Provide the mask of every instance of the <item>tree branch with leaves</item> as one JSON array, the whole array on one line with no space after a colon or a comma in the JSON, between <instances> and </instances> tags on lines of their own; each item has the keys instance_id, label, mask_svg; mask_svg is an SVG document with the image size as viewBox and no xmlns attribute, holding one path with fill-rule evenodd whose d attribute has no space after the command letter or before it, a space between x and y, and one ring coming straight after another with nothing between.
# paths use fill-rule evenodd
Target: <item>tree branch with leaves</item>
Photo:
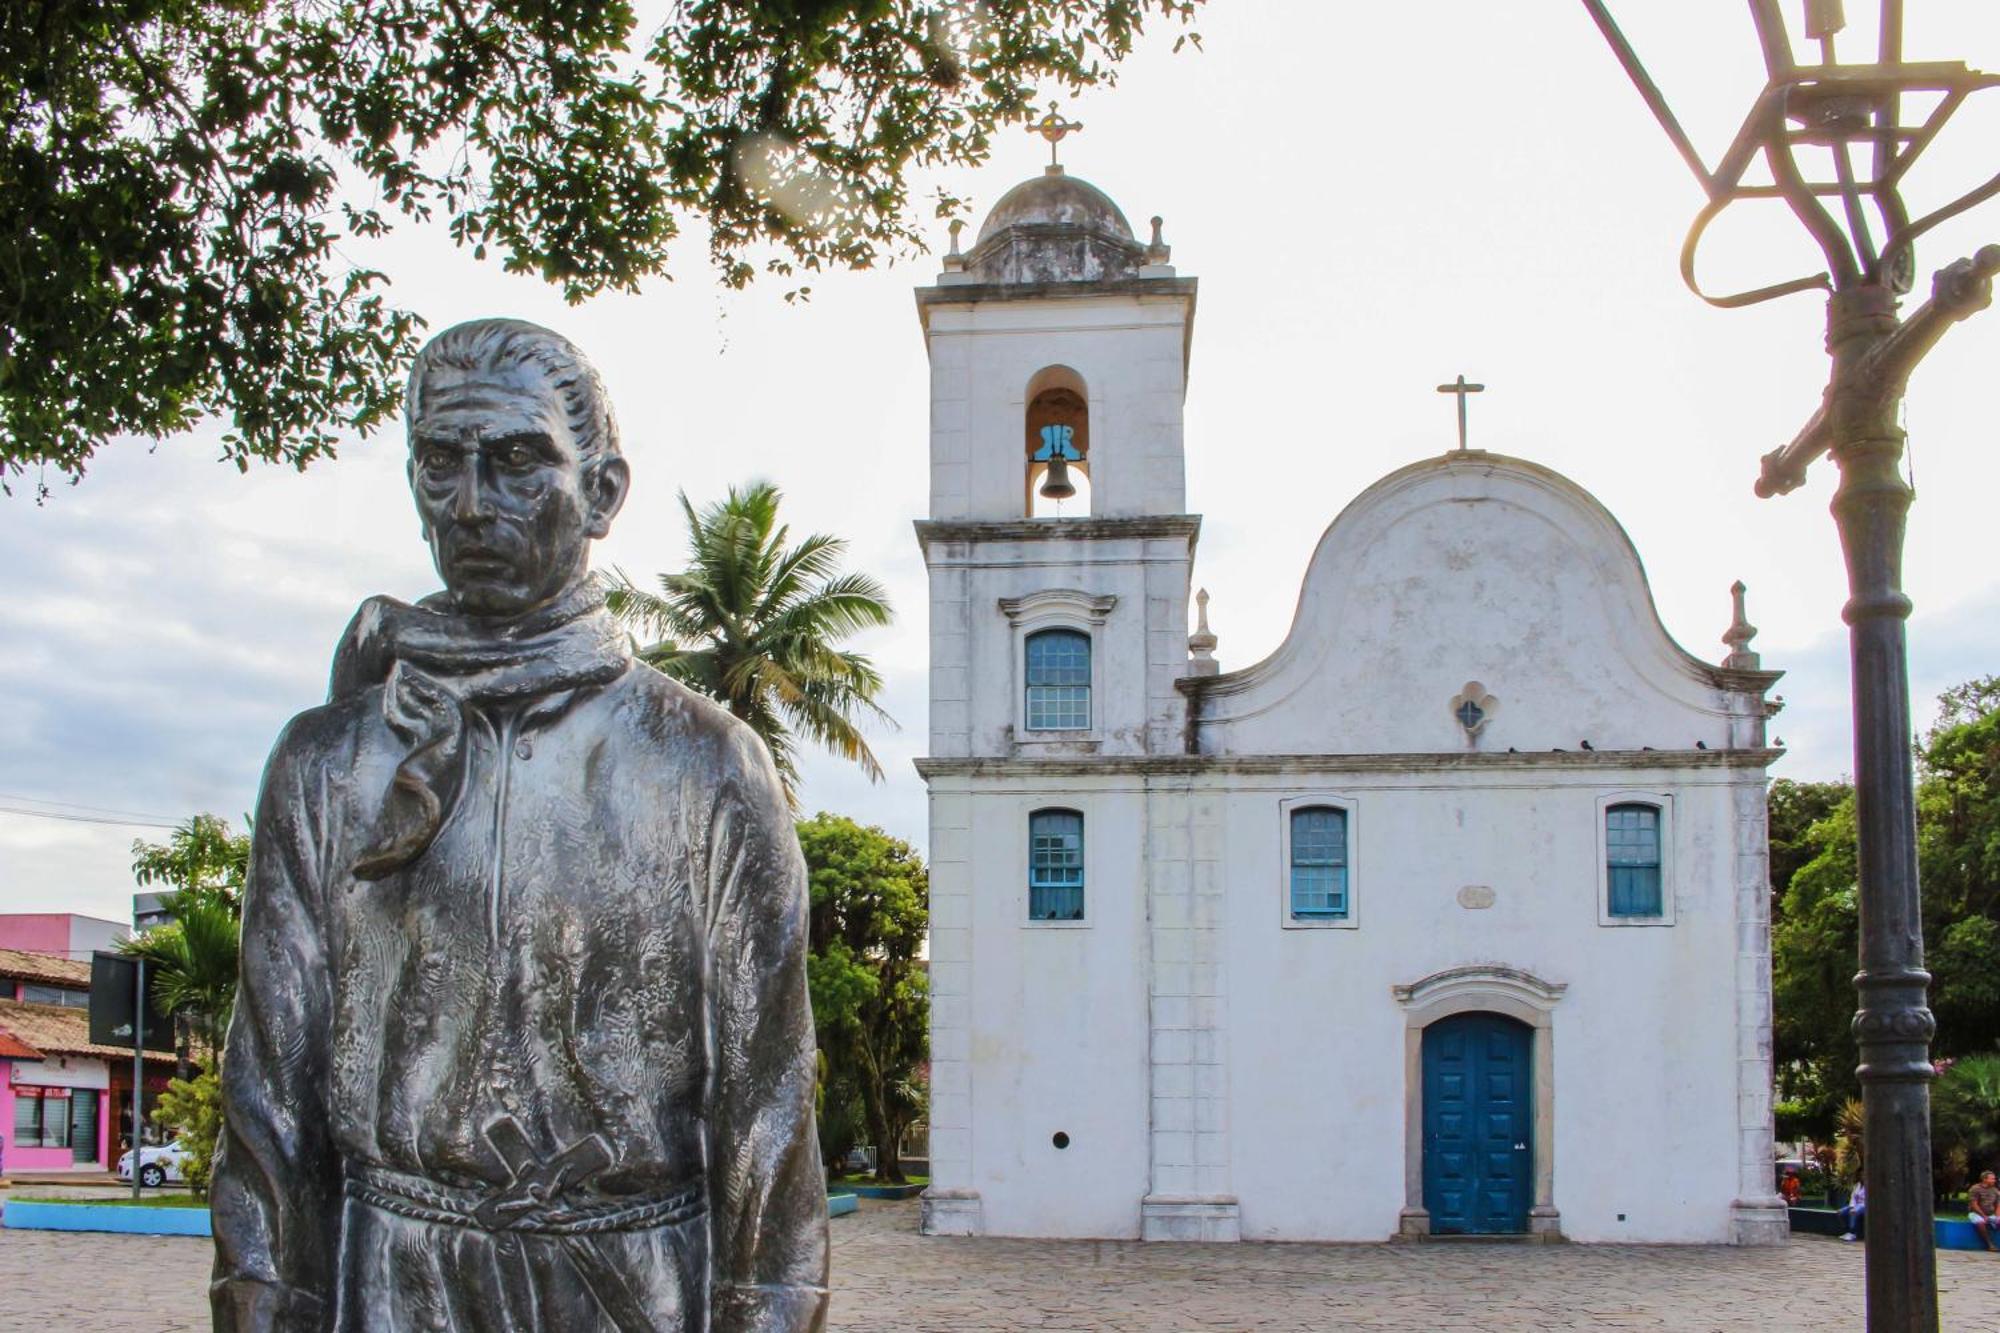
<instances>
[{"instance_id":1,"label":"tree branch with leaves","mask_svg":"<svg viewBox=\"0 0 2000 1333\"><path fill-rule=\"evenodd\" d=\"M1073 92L1108 81L1149 20L1187 23L1201 0L671 0L647 37L627 0L130 0L115 7L26 0L0 7L0 490L32 471L36 486L82 478L95 452L115 435L175 436L212 417L227 420L223 458L306 466L394 415L424 320L387 297L388 278L353 252L407 224L440 227L461 247L557 285L572 303L664 275L684 220L699 220L721 281L740 288L762 269L785 280L924 248L909 197L913 172L986 160L996 127L1024 117L1044 85ZM961 202L941 191L929 211L949 216Z\"/></svg>"}]
</instances>

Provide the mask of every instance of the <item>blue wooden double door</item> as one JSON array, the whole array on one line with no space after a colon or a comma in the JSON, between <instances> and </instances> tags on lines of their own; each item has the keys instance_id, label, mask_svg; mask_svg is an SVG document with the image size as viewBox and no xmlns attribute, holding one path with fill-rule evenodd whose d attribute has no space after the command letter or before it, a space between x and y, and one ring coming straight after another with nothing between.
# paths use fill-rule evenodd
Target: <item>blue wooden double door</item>
<instances>
[{"instance_id":1,"label":"blue wooden double door","mask_svg":"<svg viewBox=\"0 0 2000 1333\"><path fill-rule=\"evenodd\" d=\"M1526 1231L1533 1194L1533 1141L1532 1030L1525 1025L1497 1014L1474 1012L1443 1019L1425 1029L1422 1041L1423 1101L1423 1189L1432 1235L1501 1234Z\"/></svg>"}]
</instances>

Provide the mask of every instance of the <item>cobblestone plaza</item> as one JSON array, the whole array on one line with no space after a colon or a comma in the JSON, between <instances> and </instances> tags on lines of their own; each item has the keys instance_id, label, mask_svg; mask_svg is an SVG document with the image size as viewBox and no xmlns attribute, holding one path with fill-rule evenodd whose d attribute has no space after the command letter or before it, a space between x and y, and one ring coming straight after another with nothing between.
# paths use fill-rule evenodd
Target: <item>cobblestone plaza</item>
<instances>
[{"instance_id":1,"label":"cobblestone plaza","mask_svg":"<svg viewBox=\"0 0 2000 1333\"><path fill-rule=\"evenodd\" d=\"M1038 1330L1048 1333L1166 1333L1183 1330L1256 1330L1260 1333L1303 1333L1307 1330L1813 1330L1818 1333L1861 1328L1861 1248L1812 1237L1765 1249L1445 1243L1365 1246L1164 1244L927 1239L916 1234L915 1205L873 1204L832 1224L834 1280L831 1328L847 1330ZM210 1248L204 1240L0 1231L0 1330L92 1329L94 1333L193 1333L209 1329L205 1297ZM1938 1255L1943 1328L1972 1331L2000 1326L2000 1254L1944 1252Z\"/></svg>"}]
</instances>

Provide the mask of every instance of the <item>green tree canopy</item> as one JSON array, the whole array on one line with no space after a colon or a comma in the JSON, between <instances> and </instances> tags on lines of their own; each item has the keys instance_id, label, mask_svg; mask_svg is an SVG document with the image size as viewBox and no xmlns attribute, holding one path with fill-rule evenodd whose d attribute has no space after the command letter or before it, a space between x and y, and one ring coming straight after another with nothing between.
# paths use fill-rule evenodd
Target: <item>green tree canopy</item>
<instances>
[{"instance_id":1,"label":"green tree canopy","mask_svg":"<svg viewBox=\"0 0 2000 1333\"><path fill-rule=\"evenodd\" d=\"M1933 1090L1933 1146L1936 1159L1935 1179L1940 1196L1961 1191L1982 1171L2000 1165L2000 1054L1989 1053L1947 1061Z\"/></svg>"},{"instance_id":2,"label":"green tree canopy","mask_svg":"<svg viewBox=\"0 0 2000 1333\"><path fill-rule=\"evenodd\" d=\"M1917 830L1930 1003L1938 1024L1932 1052L1941 1060L1960 1060L2000 1052L2000 677L1984 677L1943 693L1938 720L1918 748ZM1797 1124L1821 1138L1831 1133L1842 1104L1859 1096L1852 1022L1857 964L1857 847L1853 789L1847 784L1790 784L1774 783L1771 801L1772 882L1776 900L1773 931L1774 1042L1780 1092L1798 1110Z\"/></svg>"},{"instance_id":3,"label":"green tree canopy","mask_svg":"<svg viewBox=\"0 0 2000 1333\"><path fill-rule=\"evenodd\" d=\"M1851 787L1829 814L1811 824L1801 841L1809 856L1784 885L1773 928L1773 1023L1774 1057L1780 1095L1801 1107L1800 1127L1820 1139L1831 1137L1842 1104L1860 1095L1854 1069L1858 1058L1850 1026L1857 1002L1852 982L1857 966L1855 815Z\"/></svg>"},{"instance_id":4,"label":"green tree canopy","mask_svg":"<svg viewBox=\"0 0 2000 1333\"><path fill-rule=\"evenodd\" d=\"M134 879L143 887L162 886L179 896L218 902L234 912L239 911L250 851L250 835L233 833L227 821L215 815L204 813L193 816L172 830L166 842L155 844L136 839L132 845Z\"/></svg>"},{"instance_id":5,"label":"green tree canopy","mask_svg":"<svg viewBox=\"0 0 2000 1333\"><path fill-rule=\"evenodd\" d=\"M894 725L876 701L884 683L867 656L837 647L850 634L890 624L892 613L884 587L870 576L839 571L846 541L826 534L811 534L792 547L788 528L778 522L781 492L769 482L754 482L699 511L681 494L689 535L689 564L682 572L660 575L658 594L642 589L620 572L609 581L608 605L622 621L659 641L641 649L643 661L722 703L766 740L789 797L797 796L796 741L800 736L858 764L877 782L883 771L855 721L863 715Z\"/></svg>"},{"instance_id":6,"label":"green tree canopy","mask_svg":"<svg viewBox=\"0 0 2000 1333\"><path fill-rule=\"evenodd\" d=\"M923 1113L927 1097L923 1080L928 1054L928 976L918 956L928 930L928 876L922 861L906 842L843 817L821 813L797 826L810 877L810 931L809 980L817 1035L826 1065L822 1122L857 1119L877 1148L877 1174L885 1180L902 1181L899 1147L903 1135ZM860 1116L850 1116L841 1099L850 1095L859 1101Z\"/></svg>"},{"instance_id":7,"label":"green tree canopy","mask_svg":"<svg viewBox=\"0 0 2000 1333\"><path fill-rule=\"evenodd\" d=\"M683 218L700 219L722 280L740 287L762 266L788 277L920 244L908 204L913 169L984 161L996 126L1023 116L1042 84L1075 90L1105 81L1149 19L1188 20L1200 0L674 0L644 27L629 0L134 0L114 6L23 0L0 9L0 487L27 470L76 480L108 436L173 436L212 416L231 420L224 457L304 465L331 452L342 429L369 430L391 414L423 321L384 297L385 276L356 262L350 247L411 222L441 227L458 243L558 285L573 302L663 273Z\"/></svg>"},{"instance_id":8,"label":"green tree canopy","mask_svg":"<svg viewBox=\"0 0 2000 1333\"><path fill-rule=\"evenodd\" d=\"M1833 813L1852 793L1850 782L1802 782L1781 778L1771 783L1767 804L1768 820L1769 876L1772 887L1774 924L1784 919L1783 893L1801 868L1816 856L1818 849L1809 836L1813 826Z\"/></svg>"}]
</instances>

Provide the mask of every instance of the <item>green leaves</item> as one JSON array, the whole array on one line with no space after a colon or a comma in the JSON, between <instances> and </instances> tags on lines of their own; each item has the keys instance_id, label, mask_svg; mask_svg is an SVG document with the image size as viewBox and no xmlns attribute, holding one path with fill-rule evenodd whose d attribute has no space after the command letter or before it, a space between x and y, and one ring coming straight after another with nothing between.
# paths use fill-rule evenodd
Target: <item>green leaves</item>
<instances>
[{"instance_id":1,"label":"green leaves","mask_svg":"<svg viewBox=\"0 0 2000 1333\"><path fill-rule=\"evenodd\" d=\"M231 911L239 910L250 854L250 836L233 834L227 821L205 812L191 817L172 831L167 842L158 845L135 839L132 848L134 877L141 886L162 885L184 900L217 902Z\"/></svg>"},{"instance_id":2,"label":"green leaves","mask_svg":"<svg viewBox=\"0 0 2000 1333\"><path fill-rule=\"evenodd\" d=\"M206 1197L214 1159L224 1125L223 1107L217 1062L210 1057L194 1078L174 1078L159 1097L151 1120L183 1143L189 1153L181 1169L194 1196Z\"/></svg>"},{"instance_id":3,"label":"green leaves","mask_svg":"<svg viewBox=\"0 0 2000 1333\"><path fill-rule=\"evenodd\" d=\"M789 530L777 521L781 492L769 482L755 482L698 512L684 494L679 498L689 527L689 565L680 573L659 575L660 593L646 592L620 572L607 583L607 603L615 616L656 642L640 651L643 661L722 703L766 740L789 796L796 801L796 736L829 749L880 781L883 771L856 723L859 716L895 725L875 701L884 683L868 657L836 646L854 633L890 624L893 615L883 585L869 576L838 571L847 543L827 534L814 534L788 547Z\"/></svg>"},{"instance_id":4,"label":"green leaves","mask_svg":"<svg viewBox=\"0 0 2000 1333\"><path fill-rule=\"evenodd\" d=\"M881 1175L902 1178L894 1150L905 1130L921 1115L926 1094L920 1076L928 1054L928 976L917 956L928 931L928 873L908 843L843 817L822 813L796 826L809 875L809 981L816 1033L824 1059L822 1138L834 1152L845 1152L837 1128L863 1127L877 1148Z\"/></svg>"},{"instance_id":5,"label":"green leaves","mask_svg":"<svg viewBox=\"0 0 2000 1333\"><path fill-rule=\"evenodd\" d=\"M424 324L341 249L347 237L379 237L401 222L442 224L455 242L557 285L574 302L664 273L683 218L702 218L719 279L741 287L761 270L786 277L923 247L909 213L912 170L984 160L995 127L1023 116L1047 84L1070 92L1107 80L1149 18L1187 22L1200 0L678 0L648 44L635 48L635 11L622 0L134 0L116 7L27 3L0 7L0 488L26 476L77 480L112 435L172 436L214 416L230 421L224 457L308 466L349 431L369 432L397 410L399 382Z\"/></svg>"},{"instance_id":6,"label":"green leaves","mask_svg":"<svg viewBox=\"0 0 2000 1333\"><path fill-rule=\"evenodd\" d=\"M149 969L157 971L160 1001L170 1013L185 1017L199 1043L210 1052L219 1052L232 1013L237 984L240 940L240 915L220 901L178 897L173 905L175 920L140 933L121 943L121 953L145 959Z\"/></svg>"},{"instance_id":7,"label":"green leaves","mask_svg":"<svg viewBox=\"0 0 2000 1333\"><path fill-rule=\"evenodd\" d=\"M1946 1061L1994 1052L2000 1044L2000 677L1985 677L1955 687L1940 696L1940 718L1918 747L1917 834L1931 1007L1938 1022L1933 1054ZM1804 1122L1826 1134L1844 1101L1859 1094L1851 1022L1856 1003L1858 858L1853 790L1849 784L1802 784L1774 782L1769 804L1773 910L1774 1041L1781 1092L1801 1105Z\"/></svg>"},{"instance_id":8,"label":"green leaves","mask_svg":"<svg viewBox=\"0 0 2000 1333\"><path fill-rule=\"evenodd\" d=\"M163 885L174 890L167 906L174 920L131 937L119 946L128 956L142 957L158 973L161 997L168 1010L185 1019L200 1043L212 1052L218 1052L233 1009L238 973L241 908L250 852L250 836L233 834L227 822L211 814L197 814L175 829L165 844L133 843L133 872L139 885Z\"/></svg>"}]
</instances>

